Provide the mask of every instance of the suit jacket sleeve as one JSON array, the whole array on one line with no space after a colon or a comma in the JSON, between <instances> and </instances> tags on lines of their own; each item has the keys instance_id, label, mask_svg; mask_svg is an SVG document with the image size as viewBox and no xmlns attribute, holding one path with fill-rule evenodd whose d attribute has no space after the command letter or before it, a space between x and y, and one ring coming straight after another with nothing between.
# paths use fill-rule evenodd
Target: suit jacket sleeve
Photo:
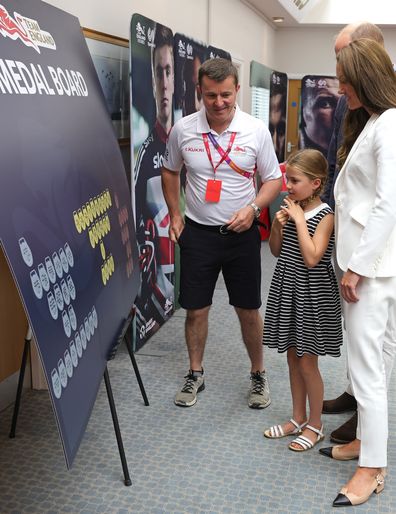
<instances>
[{"instance_id":1,"label":"suit jacket sleeve","mask_svg":"<svg viewBox=\"0 0 396 514\"><path fill-rule=\"evenodd\" d=\"M391 260L396 259L396 255L389 255L391 248L395 248L394 242L396 221L396 147L395 143L396 129L396 109L390 109L382 114L376 123L370 150L373 155L377 168L366 172L375 174L375 199L369 210L359 243L353 252L348 264L348 268L361 275L374 278L384 256Z\"/></svg>"}]
</instances>

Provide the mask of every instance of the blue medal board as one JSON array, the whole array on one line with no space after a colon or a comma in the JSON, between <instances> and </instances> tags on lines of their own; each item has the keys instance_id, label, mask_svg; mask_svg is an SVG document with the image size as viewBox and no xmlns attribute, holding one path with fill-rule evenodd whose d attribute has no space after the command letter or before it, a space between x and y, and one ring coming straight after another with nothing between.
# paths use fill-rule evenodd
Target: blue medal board
<instances>
[{"instance_id":1,"label":"blue medal board","mask_svg":"<svg viewBox=\"0 0 396 514\"><path fill-rule=\"evenodd\" d=\"M78 21L75 17L39 0L2 0L0 7L0 90L1 138L0 239L36 341L46 377L68 467L72 465L91 413L109 354L135 299L139 284L138 258L130 196L122 159L97 76Z\"/></svg>"}]
</instances>

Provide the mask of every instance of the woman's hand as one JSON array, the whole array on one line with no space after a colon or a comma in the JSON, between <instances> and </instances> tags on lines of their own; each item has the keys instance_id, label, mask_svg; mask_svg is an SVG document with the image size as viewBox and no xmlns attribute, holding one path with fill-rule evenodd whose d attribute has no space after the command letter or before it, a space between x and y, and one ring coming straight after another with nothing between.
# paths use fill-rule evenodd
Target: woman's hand
<instances>
[{"instance_id":1,"label":"woman's hand","mask_svg":"<svg viewBox=\"0 0 396 514\"><path fill-rule=\"evenodd\" d=\"M362 276L350 270L347 270L344 274L341 280L341 294L344 300L349 303L354 303L360 300L357 294L357 286Z\"/></svg>"}]
</instances>

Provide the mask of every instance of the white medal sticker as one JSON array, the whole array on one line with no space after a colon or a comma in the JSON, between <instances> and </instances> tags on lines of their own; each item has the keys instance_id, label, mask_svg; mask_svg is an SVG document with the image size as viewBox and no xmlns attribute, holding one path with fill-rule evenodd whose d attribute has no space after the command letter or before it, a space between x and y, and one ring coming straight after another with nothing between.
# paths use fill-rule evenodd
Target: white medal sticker
<instances>
[{"instance_id":1,"label":"white medal sticker","mask_svg":"<svg viewBox=\"0 0 396 514\"><path fill-rule=\"evenodd\" d=\"M68 275L66 281L67 279L67 284L69 289L69 293L72 300L75 300L76 296L76 291L74 283L70 275Z\"/></svg>"},{"instance_id":2,"label":"white medal sticker","mask_svg":"<svg viewBox=\"0 0 396 514\"><path fill-rule=\"evenodd\" d=\"M65 310L62 312L62 316L63 326L64 330L67 337L70 337L71 333L71 325L69 317L66 311Z\"/></svg>"},{"instance_id":3,"label":"white medal sticker","mask_svg":"<svg viewBox=\"0 0 396 514\"><path fill-rule=\"evenodd\" d=\"M53 263L56 271L57 276L60 278L62 278L63 272L62 265L58 255L57 252L54 252L52 256Z\"/></svg>"},{"instance_id":4,"label":"white medal sticker","mask_svg":"<svg viewBox=\"0 0 396 514\"><path fill-rule=\"evenodd\" d=\"M76 348L73 339L69 344L70 353L72 361L74 367L77 367L78 363L78 360Z\"/></svg>"},{"instance_id":5,"label":"white medal sticker","mask_svg":"<svg viewBox=\"0 0 396 514\"><path fill-rule=\"evenodd\" d=\"M95 330L98 326L98 319L97 312L94 306L92 309L92 313Z\"/></svg>"},{"instance_id":6,"label":"white medal sticker","mask_svg":"<svg viewBox=\"0 0 396 514\"><path fill-rule=\"evenodd\" d=\"M53 369L51 373L52 386L55 397L58 399L61 397L62 389L59 375L57 370Z\"/></svg>"},{"instance_id":7,"label":"white medal sticker","mask_svg":"<svg viewBox=\"0 0 396 514\"><path fill-rule=\"evenodd\" d=\"M65 243L64 247L66 256L68 261L69 266L72 267L74 266L74 257L71 249L68 243Z\"/></svg>"},{"instance_id":8,"label":"white medal sticker","mask_svg":"<svg viewBox=\"0 0 396 514\"><path fill-rule=\"evenodd\" d=\"M35 269L32 269L30 273L31 282L32 284L33 290L37 298L40 299L43 297L43 290L41 282L39 277Z\"/></svg>"},{"instance_id":9,"label":"white medal sticker","mask_svg":"<svg viewBox=\"0 0 396 514\"><path fill-rule=\"evenodd\" d=\"M88 342L90 341L91 335L89 323L87 318L85 318L84 321L84 325L86 337Z\"/></svg>"},{"instance_id":10,"label":"white medal sticker","mask_svg":"<svg viewBox=\"0 0 396 514\"><path fill-rule=\"evenodd\" d=\"M69 269L69 265L65 252L63 248L60 248L58 252L59 254L60 261L64 272L67 273L68 273Z\"/></svg>"},{"instance_id":11,"label":"white medal sticker","mask_svg":"<svg viewBox=\"0 0 396 514\"><path fill-rule=\"evenodd\" d=\"M87 340L84 328L81 324L80 329L80 331L81 343L84 350L86 349L87 345Z\"/></svg>"},{"instance_id":12,"label":"white medal sticker","mask_svg":"<svg viewBox=\"0 0 396 514\"><path fill-rule=\"evenodd\" d=\"M79 358L83 357L82 356L82 348L81 339L79 334L78 331L75 335L75 341L77 353Z\"/></svg>"},{"instance_id":13,"label":"white medal sticker","mask_svg":"<svg viewBox=\"0 0 396 514\"><path fill-rule=\"evenodd\" d=\"M19 239L19 245L22 257L25 263L29 267L33 265L33 255L29 246L25 239L23 237Z\"/></svg>"},{"instance_id":14,"label":"white medal sticker","mask_svg":"<svg viewBox=\"0 0 396 514\"><path fill-rule=\"evenodd\" d=\"M64 304L63 295L60 288L58 284L55 284L54 287L55 301L56 299L57 305L59 310L62 311L64 307Z\"/></svg>"},{"instance_id":15,"label":"white medal sticker","mask_svg":"<svg viewBox=\"0 0 396 514\"><path fill-rule=\"evenodd\" d=\"M48 306L52 317L55 321L58 317L58 308L57 303L53 294L51 290L47 294L47 296Z\"/></svg>"},{"instance_id":16,"label":"white medal sticker","mask_svg":"<svg viewBox=\"0 0 396 514\"><path fill-rule=\"evenodd\" d=\"M67 374L69 378L71 378L73 374L73 365L71 357L68 348L64 353L64 360Z\"/></svg>"},{"instance_id":17,"label":"white medal sticker","mask_svg":"<svg viewBox=\"0 0 396 514\"><path fill-rule=\"evenodd\" d=\"M66 369L64 364L63 359L59 359L58 364L58 371L60 379L61 384L64 389L67 385L67 380L68 382Z\"/></svg>"},{"instance_id":18,"label":"white medal sticker","mask_svg":"<svg viewBox=\"0 0 396 514\"><path fill-rule=\"evenodd\" d=\"M75 312L72 305L69 305L68 309L68 313L72 329L75 330L76 330L77 326L77 321Z\"/></svg>"},{"instance_id":19,"label":"white medal sticker","mask_svg":"<svg viewBox=\"0 0 396 514\"><path fill-rule=\"evenodd\" d=\"M70 303L70 294L68 286L63 278L61 281L61 289L64 301L66 305L69 305Z\"/></svg>"},{"instance_id":20,"label":"white medal sticker","mask_svg":"<svg viewBox=\"0 0 396 514\"><path fill-rule=\"evenodd\" d=\"M43 264L39 262L38 267L38 271L39 275L43 288L46 292L48 292L50 288L50 281L46 270Z\"/></svg>"},{"instance_id":21,"label":"white medal sticker","mask_svg":"<svg viewBox=\"0 0 396 514\"><path fill-rule=\"evenodd\" d=\"M94 326L93 317L92 313L89 313L88 318L89 325L90 331L91 336L93 336L94 332Z\"/></svg>"},{"instance_id":22,"label":"white medal sticker","mask_svg":"<svg viewBox=\"0 0 396 514\"><path fill-rule=\"evenodd\" d=\"M52 261L50 257L48 256L46 257L45 258L45 264L48 276L52 284L54 284L56 281L56 272Z\"/></svg>"}]
</instances>

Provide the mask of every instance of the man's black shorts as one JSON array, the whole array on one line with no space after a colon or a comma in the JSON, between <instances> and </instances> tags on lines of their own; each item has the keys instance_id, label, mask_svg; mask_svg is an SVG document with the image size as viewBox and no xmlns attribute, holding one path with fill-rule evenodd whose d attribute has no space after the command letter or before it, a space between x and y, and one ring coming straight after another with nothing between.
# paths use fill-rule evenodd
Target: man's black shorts
<instances>
[{"instance_id":1,"label":"man's black shorts","mask_svg":"<svg viewBox=\"0 0 396 514\"><path fill-rule=\"evenodd\" d=\"M222 271L229 296L229 303L234 306L246 309L258 309L261 305L261 261L260 257L261 239L258 227L254 225L247 231L240 233L231 232L225 235L221 234L217 227L207 227L196 223L190 220L186 220L186 225L179 239L181 266L180 289L179 301L181 306L186 309L200 309L212 304L212 299L219 272Z\"/></svg>"}]
</instances>

